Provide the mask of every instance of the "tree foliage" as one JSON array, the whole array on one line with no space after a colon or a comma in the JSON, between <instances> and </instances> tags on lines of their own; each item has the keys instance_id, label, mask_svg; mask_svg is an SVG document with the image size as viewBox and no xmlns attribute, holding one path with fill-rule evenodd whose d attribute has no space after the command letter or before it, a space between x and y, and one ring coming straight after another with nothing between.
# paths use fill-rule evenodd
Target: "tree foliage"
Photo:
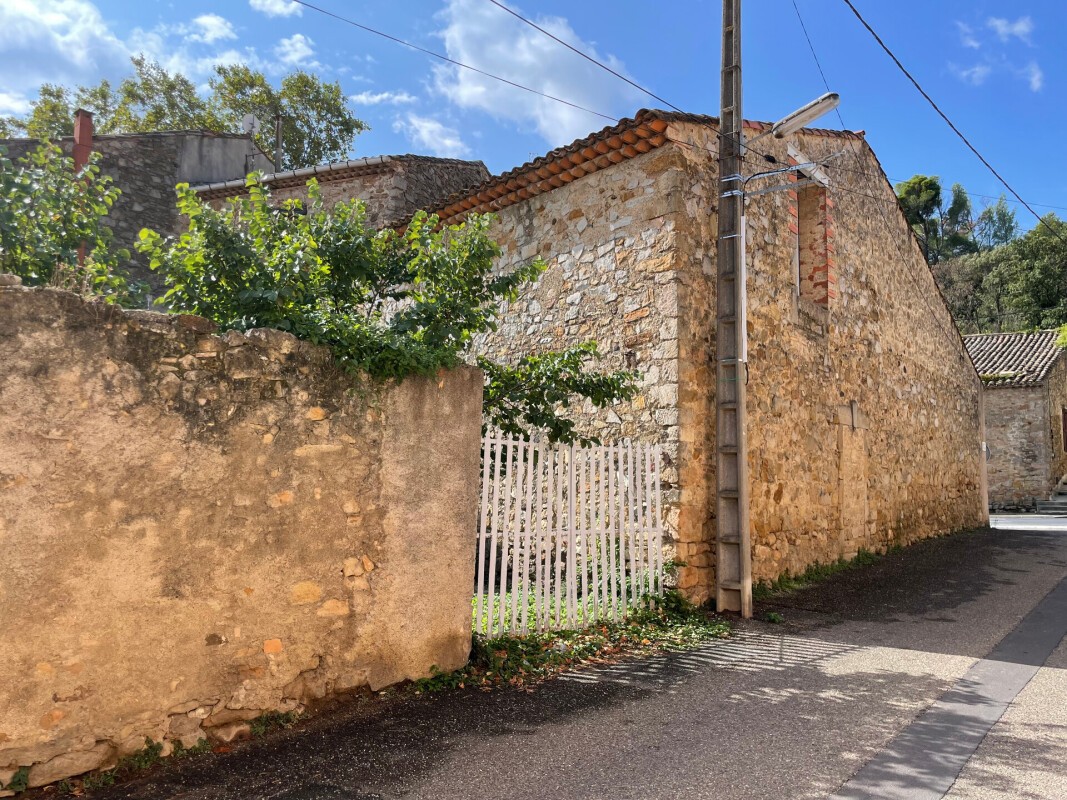
<instances>
[{"instance_id":1,"label":"tree foliage","mask_svg":"<svg viewBox=\"0 0 1067 800\"><path fill-rule=\"evenodd\" d=\"M249 176L247 197L233 199L220 211L207 205L185 185L178 186L178 208L190 220L187 233L166 239L148 229L141 232L138 249L149 256L151 268L161 271L168 289L160 301L174 309L204 316L226 329L277 328L330 348L343 367L379 378L399 378L454 367L472 358L470 349L475 337L495 329L502 302L514 298L519 288L539 276L544 264L536 262L502 274L492 268L500 249L487 235L490 216L471 216L465 224L441 228L437 217L419 213L404 232L370 230L360 201L343 202L328 211L314 180L308 183L308 203L292 200L275 205L255 176ZM488 379L486 413L495 423L512 432L542 429L552 441L573 441L575 424L556 415L556 408L568 406L577 397L600 406L631 395L633 378L629 373L600 373L583 370L585 362L597 355L593 344L525 359L513 368L480 359Z\"/></svg>"},{"instance_id":2,"label":"tree foliage","mask_svg":"<svg viewBox=\"0 0 1067 800\"><path fill-rule=\"evenodd\" d=\"M973 218L972 204L963 186L957 183L951 187L951 198L948 203L944 202L940 179L935 176L915 175L911 179L896 185L897 194L906 218L916 234L928 263L932 265L947 259L975 252L980 249L974 237L976 224Z\"/></svg>"},{"instance_id":3,"label":"tree foliage","mask_svg":"<svg viewBox=\"0 0 1067 800\"><path fill-rule=\"evenodd\" d=\"M565 350L525 356L513 365L502 365L482 356L476 361L486 374L487 382L484 403L487 421L507 435L520 435L532 429L544 431L549 441L588 444L597 442L593 437L579 436L574 419L559 415L558 408L568 408L576 398L601 409L619 400L632 398L636 391L636 374L629 372L607 372L591 371L586 368L588 363L600 358L596 342L588 342Z\"/></svg>"},{"instance_id":4,"label":"tree foliage","mask_svg":"<svg viewBox=\"0 0 1067 800\"><path fill-rule=\"evenodd\" d=\"M64 156L59 148L50 144L44 144L15 162L8 158L6 148L0 147L0 272L15 273L29 285L54 285L123 300L127 292L126 281L115 272L118 262L130 256L125 250L112 250L112 231L103 221L120 192L110 178L99 173L99 154L94 154L84 168L75 173L73 160Z\"/></svg>"},{"instance_id":5,"label":"tree foliage","mask_svg":"<svg viewBox=\"0 0 1067 800\"><path fill-rule=\"evenodd\" d=\"M241 133L244 114L254 113L264 125L256 137L257 145L273 158L275 137L273 119L281 114L284 161L277 169L299 168L345 158L351 150L356 135L368 127L353 115L338 82L325 82L309 72L297 71L284 76L275 88L263 73L243 65L216 65L207 95L201 95L194 83L185 76L168 70L143 56L132 57L133 73L114 88L106 79L94 86L70 88L55 84L42 85L27 117L3 119L3 132L48 140L73 134L73 111L80 106L94 113L95 128L101 133L133 133L163 130L203 129L221 132Z\"/></svg>"}]
</instances>

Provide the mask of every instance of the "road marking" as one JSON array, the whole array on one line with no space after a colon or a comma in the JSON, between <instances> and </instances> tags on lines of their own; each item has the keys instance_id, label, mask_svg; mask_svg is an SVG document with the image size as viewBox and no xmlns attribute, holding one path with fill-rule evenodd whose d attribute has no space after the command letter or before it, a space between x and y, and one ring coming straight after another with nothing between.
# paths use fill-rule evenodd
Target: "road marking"
<instances>
[{"instance_id":1,"label":"road marking","mask_svg":"<svg viewBox=\"0 0 1067 800\"><path fill-rule=\"evenodd\" d=\"M1067 578L1052 589L986 657L978 662L935 703L893 739L882 752L862 767L830 800L937 800L944 797L990 730L1067 634Z\"/></svg>"}]
</instances>

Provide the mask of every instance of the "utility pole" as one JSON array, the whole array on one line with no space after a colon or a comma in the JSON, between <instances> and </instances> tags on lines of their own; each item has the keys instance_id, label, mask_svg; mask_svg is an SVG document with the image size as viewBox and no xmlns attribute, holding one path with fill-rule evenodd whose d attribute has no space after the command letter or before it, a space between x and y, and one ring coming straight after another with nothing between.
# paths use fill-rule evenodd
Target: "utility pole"
<instances>
[{"instance_id":1,"label":"utility pole","mask_svg":"<svg viewBox=\"0 0 1067 800\"><path fill-rule=\"evenodd\" d=\"M741 35L741 0L723 0L721 103L719 130L719 182L716 301L716 492L717 496L716 539L716 609L738 611L746 618L752 616L752 586L746 422L747 349L744 226L744 186L741 176L744 125L742 105Z\"/></svg>"}]
</instances>

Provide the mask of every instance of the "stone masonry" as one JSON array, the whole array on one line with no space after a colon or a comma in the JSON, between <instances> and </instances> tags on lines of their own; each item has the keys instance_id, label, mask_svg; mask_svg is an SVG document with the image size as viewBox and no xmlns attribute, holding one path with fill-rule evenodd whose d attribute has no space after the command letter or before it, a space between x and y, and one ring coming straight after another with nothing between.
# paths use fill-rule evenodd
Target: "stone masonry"
<instances>
[{"instance_id":1,"label":"stone masonry","mask_svg":"<svg viewBox=\"0 0 1067 800\"><path fill-rule=\"evenodd\" d=\"M766 137L759 146L779 164L820 162L793 189L751 198L748 203L749 455L754 576L766 580L841 557L981 524L987 519L980 454L979 379L880 166L861 134L806 130L781 143ZM715 496L714 335L715 294L716 119L652 110L449 197L436 211L450 225L472 212L493 212L499 217L491 233L504 247L501 270L541 257L549 266L538 282L505 308L500 329L478 343L480 351L506 360L595 338L606 355L601 367L637 369L642 374L639 396L608 410L583 409L583 428L607 440L631 437L663 443L667 525L680 561L679 586L698 602L711 596L714 585ZM748 173L774 168L759 157Z\"/></svg>"},{"instance_id":2,"label":"stone masonry","mask_svg":"<svg viewBox=\"0 0 1067 800\"><path fill-rule=\"evenodd\" d=\"M274 200L307 199L306 183L313 177L318 181L324 201L331 206L338 202L359 199L365 202L368 221L372 226L382 228L396 225L408 219L418 210L432 207L451 194L481 182L489 176L483 162L412 155L396 155L365 158L293 171L265 175L262 180L270 189ZM244 194L244 180L195 186L201 198L219 208L226 199Z\"/></svg>"},{"instance_id":3,"label":"stone masonry","mask_svg":"<svg viewBox=\"0 0 1067 800\"><path fill-rule=\"evenodd\" d=\"M359 687L377 688L463 665L470 645L480 435L482 374L471 367L384 386L341 373L325 350L273 329L215 335L211 323L198 317L126 311L47 288L22 289L11 275L0 279L0 549L0 616L6 633L0 664L0 782L6 785L19 767L28 767L31 787L109 765L153 740L166 748L248 735L247 721L271 710L287 711Z\"/></svg>"},{"instance_id":4,"label":"stone masonry","mask_svg":"<svg viewBox=\"0 0 1067 800\"><path fill-rule=\"evenodd\" d=\"M1064 442L1064 425L1067 420L1067 360L1058 344L1058 330L1024 333L977 334L966 337L967 346L984 380L986 441L989 447L988 467L990 507L995 510L1034 509L1039 501L1047 500L1067 471L1067 447Z\"/></svg>"},{"instance_id":5,"label":"stone masonry","mask_svg":"<svg viewBox=\"0 0 1067 800\"><path fill-rule=\"evenodd\" d=\"M134 245L142 228L150 228L164 235L173 235L182 232L185 223L176 210L174 186L182 182L195 184L243 177L248 171L265 169L270 162L257 151L251 156L248 137L199 131L168 132L95 136L92 141L94 151L101 153L101 171L112 178L122 193L105 221L115 232L114 247L130 250L130 260L122 266L134 280L148 282L152 294L161 294L162 286L158 275L149 269ZM8 150L9 157L15 159L38 146L37 139L0 140ZM69 154L74 140L68 137L56 142Z\"/></svg>"}]
</instances>

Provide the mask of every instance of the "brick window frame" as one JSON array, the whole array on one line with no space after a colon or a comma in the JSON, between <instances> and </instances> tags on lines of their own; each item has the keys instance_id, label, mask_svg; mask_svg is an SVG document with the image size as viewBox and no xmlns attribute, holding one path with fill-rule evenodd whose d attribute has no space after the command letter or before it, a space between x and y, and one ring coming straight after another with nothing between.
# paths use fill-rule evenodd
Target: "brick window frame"
<instances>
[{"instance_id":1,"label":"brick window frame","mask_svg":"<svg viewBox=\"0 0 1067 800\"><path fill-rule=\"evenodd\" d=\"M789 181L799 185L788 192L790 221L789 230L795 241L793 256L794 295L799 304L828 309L837 296L837 269L835 253L834 204L829 192L829 179L818 167L800 169L789 173ZM791 167L812 161L791 145L788 162Z\"/></svg>"}]
</instances>

